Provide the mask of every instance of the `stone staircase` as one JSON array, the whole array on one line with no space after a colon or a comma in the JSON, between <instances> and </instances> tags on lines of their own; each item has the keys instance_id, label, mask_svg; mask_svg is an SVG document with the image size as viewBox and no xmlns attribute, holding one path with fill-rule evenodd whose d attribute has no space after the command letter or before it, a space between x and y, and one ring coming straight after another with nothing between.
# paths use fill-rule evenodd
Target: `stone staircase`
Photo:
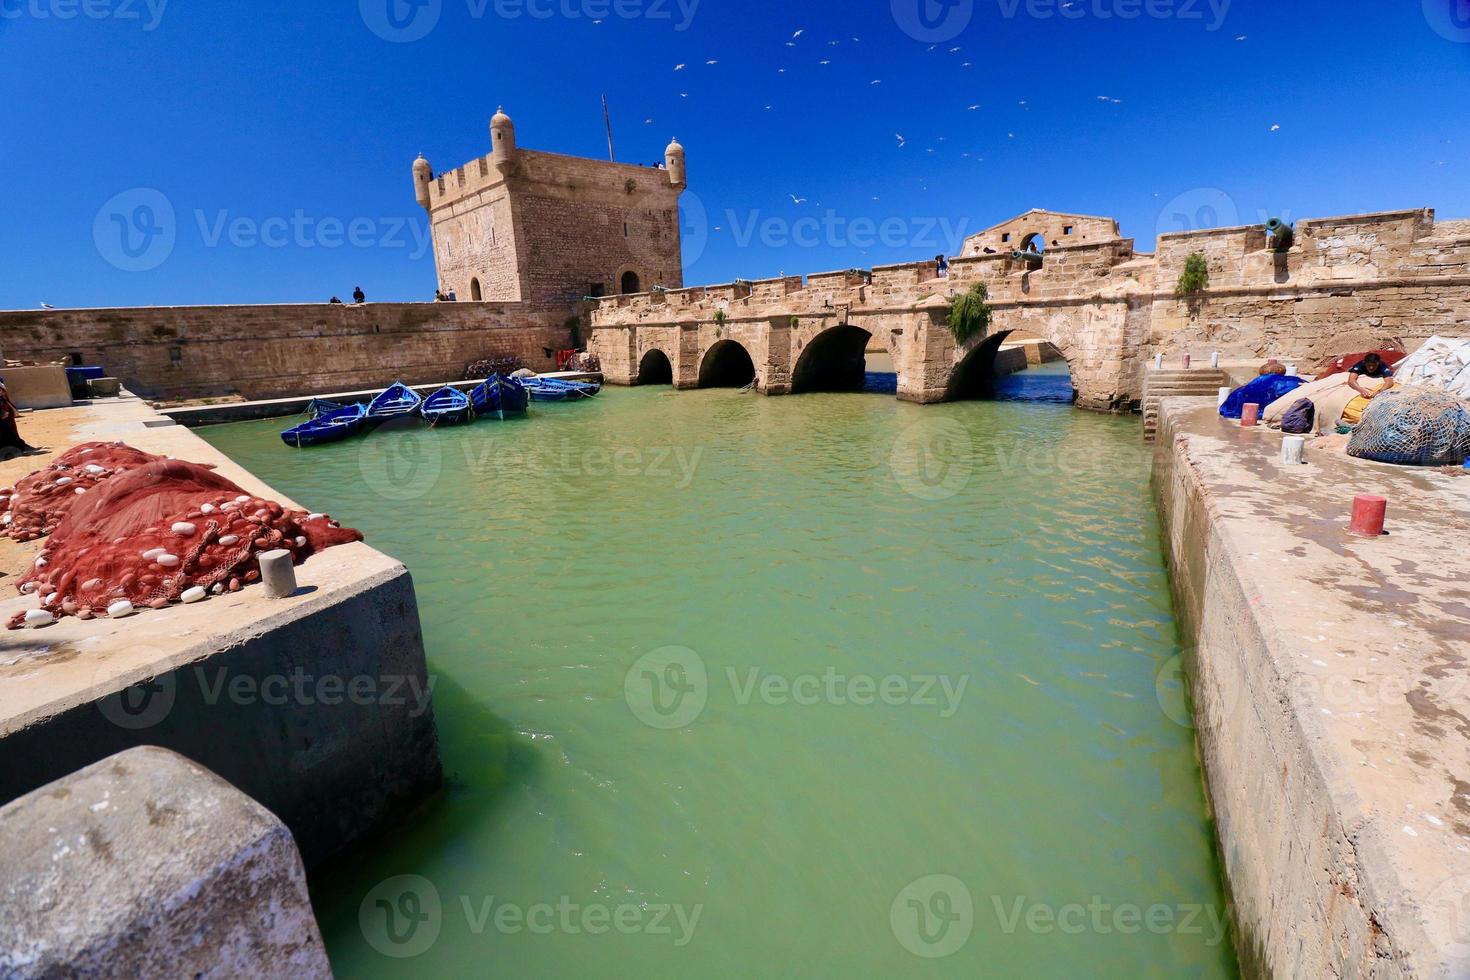
<instances>
[{"instance_id":1,"label":"stone staircase","mask_svg":"<svg viewBox=\"0 0 1470 980\"><path fill-rule=\"evenodd\" d=\"M1152 443L1156 440L1160 402L1163 398L1187 396L1217 398L1219 389L1230 384L1224 371L1209 368L1195 369L1155 369L1151 367L1146 372L1141 408L1143 417L1143 433L1145 442Z\"/></svg>"}]
</instances>

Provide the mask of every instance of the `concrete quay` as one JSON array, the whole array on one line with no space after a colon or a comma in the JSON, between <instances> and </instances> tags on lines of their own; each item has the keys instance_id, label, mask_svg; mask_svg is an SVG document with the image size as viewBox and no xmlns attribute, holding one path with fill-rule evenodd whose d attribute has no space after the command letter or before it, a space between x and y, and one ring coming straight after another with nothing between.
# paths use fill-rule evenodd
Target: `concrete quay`
<instances>
[{"instance_id":1,"label":"concrete quay","mask_svg":"<svg viewBox=\"0 0 1470 980\"><path fill-rule=\"evenodd\" d=\"M167 747L218 774L279 816L290 829L309 868L349 852L356 844L396 823L441 785L442 774L414 588L406 567L363 542L319 552L295 570L299 587L292 597L271 600L261 586L119 620L66 618L44 629L0 632L0 804L116 753L142 744ZM25 416L21 431L59 450L83 441L120 439L142 450L211 465L252 493L298 507L184 428L163 418L134 397L127 396ZM0 569L28 564L44 540L25 545L0 540ZM0 463L0 480L9 483L47 460L40 455ZM0 600L2 616L36 605L33 596Z\"/></svg>"},{"instance_id":2,"label":"concrete quay","mask_svg":"<svg viewBox=\"0 0 1470 980\"><path fill-rule=\"evenodd\" d=\"M1470 681L1470 559L1463 548L1470 528L1470 473L1390 467L1345 456L1345 436L1309 440L1306 466L1280 463L1280 433L1221 420L1212 399L1165 399L1154 476L1194 707L1194 721L1234 914L1244 974L1282 977L1441 977L1470 975L1470 727L1465 698ZM1366 539L1347 532L1352 497L1360 493L1380 493L1389 499L1387 536Z\"/></svg>"}]
</instances>

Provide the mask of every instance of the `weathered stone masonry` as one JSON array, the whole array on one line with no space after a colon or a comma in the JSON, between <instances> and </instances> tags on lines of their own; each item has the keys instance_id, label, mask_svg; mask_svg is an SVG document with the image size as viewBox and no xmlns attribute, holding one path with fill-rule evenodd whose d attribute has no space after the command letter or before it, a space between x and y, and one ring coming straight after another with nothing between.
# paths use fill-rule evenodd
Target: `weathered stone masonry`
<instances>
[{"instance_id":1,"label":"weathered stone masonry","mask_svg":"<svg viewBox=\"0 0 1470 980\"><path fill-rule=\"evenodd\" d=\"M531 312L520 304L448 303L436 304L294 305L58 310L0 312L0 347L7 358L51 362L78 353L83 363L100 364L137 394L158 398L191 398L237 394L256 399L384 386L397 380L418 384L457 379L467 363L486 357L515 355L535 369L550 370L555 362L543 352L565 348L571 340L565 311Z\"/></svg>"},{"instance_id":2,"label":"weathered stone masonry","mask_svg":"<svg viewBox=\"0 0 1470 980\"><path fill-rule=\"evenodd\" d=\"M1470 221L1435 222L1432 209L1415 210L1301 221L1289 252L1271 253L1263 229L1251 226L1161 236L1156 254L1137 254L1112 219L1034 210L972 237L941 279L932 261L859 270L604 298L592 315L592 345L612 383L636 384L643 361L655 348L670 360L675 387L696 387L717 343L731 340L744 346L754 364L755 386L770 395L790 393L803 361L849 356L858 342L889 350L898 373L898 397L922 403L962 395L967 376L984 371L1006 333L1018 330L1052 342L1069 362L1080 408L1135 410L1141 397L1145 364L1157 353L1251 357L1280 356L1306 364L1346 350L1396 343L1408 349L1435 333L1463 333L1470 324ZM989 335L956 346L945 324L950 297L978 282L986 284L995 316ZM1210 286L1201 296L1182 301L1173 293L1186 258L1193 252L1203 253L1210 267ZM1017 252L1042 249L1041 263ZM833 339L843 327L851 340Z\"/></svg>"}]
</instances>

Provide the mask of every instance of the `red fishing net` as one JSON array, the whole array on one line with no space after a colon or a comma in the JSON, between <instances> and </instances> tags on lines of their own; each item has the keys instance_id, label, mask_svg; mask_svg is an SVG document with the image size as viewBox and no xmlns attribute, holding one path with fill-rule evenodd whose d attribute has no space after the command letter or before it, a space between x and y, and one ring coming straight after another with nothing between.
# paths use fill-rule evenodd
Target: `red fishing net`
<instances>
[{"instance_id":1,"label":"red fishing net","mask_svg":"<svg viewBox=\"0 0 1470 980\"><path fill-rule=\"evenodd\" d=\"M30 541L53 532L71 508L100 483L120 473L163 458L119 443L90 442L76 446L45 467L26 476L13 487L0 490L0 523L6 536L19 541Z\"/></svg>"},{"instance_id":2,"label":"red fishing net","mask_svg":"<svg viewBox=\"0 0 1470 980\"><path fill-rule=\"evenodd\" d=\"M200 464L158 458L113 476L76 501L18 587L41 598L41 608L56 617L74 615L84 619L107 614L126 615L132 608L116 605L125 600L133 608L162 608L177 600L193 601L207 594L235 591L260 578L258 552L285 548L297 564L321 549L363 539L358 531L341 527L325 516L284 509L281 504L248 494L231 481ZM9 620L12 630L26 624L24 611Z\"/></svg>"}]
</instances>

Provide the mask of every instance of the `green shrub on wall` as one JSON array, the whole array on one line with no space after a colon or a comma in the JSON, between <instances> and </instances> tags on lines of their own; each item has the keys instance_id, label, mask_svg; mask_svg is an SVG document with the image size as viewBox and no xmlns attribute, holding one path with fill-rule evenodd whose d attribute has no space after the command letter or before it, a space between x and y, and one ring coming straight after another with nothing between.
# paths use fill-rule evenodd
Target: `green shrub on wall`
<instances>
[{"instance_id":1,"label":"green shrub on wall","mask_svg":"<svg viewBox=\"0 0 1470 980\"><path fill-rule=\"evenodd\" d=\"M1207 262L1202 253L1196 252L1188 256L1176 286L1176 296L1180 298L1193 297L1203 292L1209 286L1209 272Z\"/></svg>"},{"instance_id":2,"label":"green shrub on wall","mask_svg":"<svg viewBox=\"0 0 1470 980\"><path fill-rule=\"evenodd\" d=\"M958 344L962 344L974 336L983 335L988 329L992 319L992 308L987 304L988 291L984 283L974 283L968 292L959 294L952 298L948 322L948 326Z\"/></svg>"}]
</instances>

